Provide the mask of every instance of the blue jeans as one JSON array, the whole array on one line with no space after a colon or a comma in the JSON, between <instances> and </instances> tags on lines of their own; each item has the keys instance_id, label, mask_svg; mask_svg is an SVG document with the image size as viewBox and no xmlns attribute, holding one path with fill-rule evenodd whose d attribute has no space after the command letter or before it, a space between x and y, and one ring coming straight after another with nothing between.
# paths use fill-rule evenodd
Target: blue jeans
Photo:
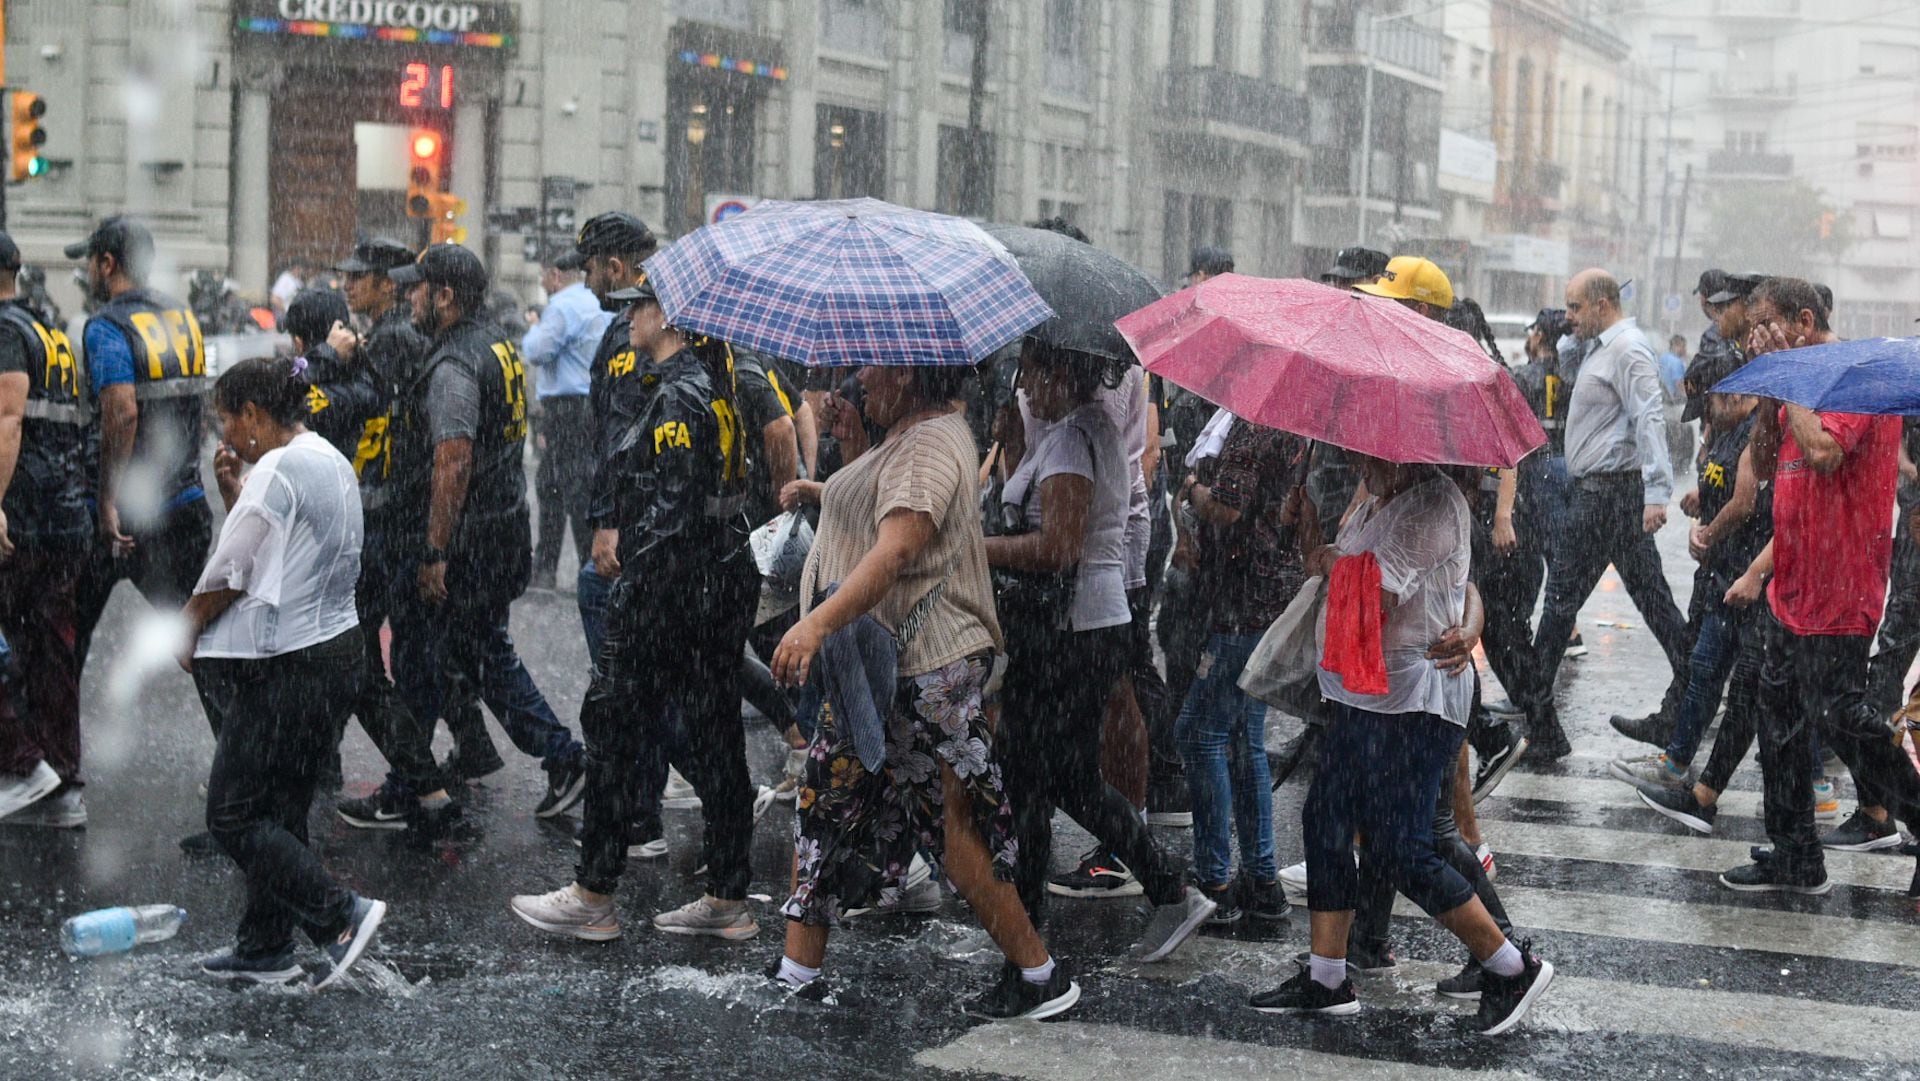
<instances>
[{"instance_id":1,"label":"blue jeans","mask_svg":"<svg viewBox=\"0 0 1920 1081\"><path fill-rule=\"evenodd\" d=\"M1687 687L1666 752L1671 763L1683 767L1690 764L1719 703L1739 650L1742 628L1734 612L1722 603L1709 602L1700 620L1692 653Z\"/></svg>"},{"instance_id":2,"label":"blue jeans","mask_svg":"<svg viewBox=\"0 0 1920 1081\"><path fill-rule=\"evenodd\" d=\"M1338 702L1329 702L1331 716L1323 736L1320 762L1301 812L1308 871L1308 908L1315 912L1354 911L1359 899L1359 876L1351 849L1356 833L1367 837L1367 851L1398 891L1433 916L1448 912L1474 898L1473 886L1441 857L1435 846L1434 813L1444 783L1454 768L1465 730L1433 714L1378 714Z\"/></svg>"},{"instance_id":3,"label":"blue jeans","mask_svg":"<svg viewBox=\"0 0 1920 1081\"><path fill-rule=\"evenodd\" d=\"M1201 884L1215 888L1231 882L1231 833L1238 831L1243 871L1257 882L1268 883L1277 879L1272 816L1271 786L1264 746L1265 705L1242 692L1236 682L1262 635L1214 633L1209 640L1175 725L1175 734L1186 765L1193 815L1194 875Z\"/></svg>"},{"instance_id":4,"label":"blue jeans","mask_svg":"<svg viewBox=\"0 0 1920 1081\"><path fill-rule=\"evenodd\" d=\"M590 658L597 657L605 633L606 611L615 580L601 576L590 559L581 564L576 581L576 599Z\"/></svg>"}]
</instances>

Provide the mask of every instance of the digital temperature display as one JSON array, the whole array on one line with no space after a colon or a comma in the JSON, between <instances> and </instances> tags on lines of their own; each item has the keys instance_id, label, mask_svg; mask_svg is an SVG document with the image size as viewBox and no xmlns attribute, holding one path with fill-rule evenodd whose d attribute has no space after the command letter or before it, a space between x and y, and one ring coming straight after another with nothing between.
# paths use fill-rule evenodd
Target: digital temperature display
<instances>
[{"instance_id":1,"label":"digital temperature display","mask_svg":"<svg viewBox=\"0 0 1920 1081\"><path fill-rule=\"evenodd\" d=\"M450 65L435 66L424 62L411 62L405 65L400 91L400 105L408 109L434 108L449 110L454 107L454 68Z\"/></svg>"}]
</instances>

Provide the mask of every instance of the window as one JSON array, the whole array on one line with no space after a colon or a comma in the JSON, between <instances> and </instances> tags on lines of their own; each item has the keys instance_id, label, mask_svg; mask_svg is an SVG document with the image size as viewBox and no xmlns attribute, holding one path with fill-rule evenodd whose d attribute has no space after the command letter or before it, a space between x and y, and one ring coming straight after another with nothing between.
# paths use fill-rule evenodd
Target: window
<instances>
[{"instance_id":1,"label":"window","mask_svg":"<svg viewBox=\"0 0 1920 1081\"><path fill-rule=\"evenodd\" d=\"M984 29L987 16L986 0L943 0L943 23L944 37L943 66L946 71L958 74L971 74L977 37Z\"/></svg>"},{"instance_id":2,"label":"window","mask_svg":"<svg viewBox=\"0 0 1920 1081\"><path fill-rule=\"evenodd\" d=\"M942 124L938 129L936 209L943 213L979 218L991 217L993 206L994 141L991 133L981 132L977 147L968 128Z\"/></svg>"},{"instance_id":3,"label":"window","mask_svg":"<svg viewBox=\"0 0 1920 1081\"><path fill-rule=\"evenodd\" d=\"M1920 146L1920 126L1903 124L1860 122L1856 124L1857 158L1894 162L1911 162L1916 160L1916 148Z\"/></svg>"},{"instance_id":4,"label":"window","mask_svg":"<svg viewBox=\"0 0 1920 1081\"><path fill-rule=\"evenodd\" d=\"M821 0L819 8L822 45L827 48L877 57L887 56L888 23L885 10L877 0Z\"/></svg>"},{"instance_id":5,"label":"window","mask_svg":"<svg viewBox=\"0 0 1920 1081\"><path fill-rule=\"evenodd\" d=\"M881 198L885 196L885 117L882 113L831 105L819 105L817 109L817 122L814 189L816 198L836 199L866 196Z\"/></svg>"},{"instance_id":6,"label":"window","mask_svg":"<svg viewBox=\"0 0 1920 1081\"><path fill-rule=\"evenodd\" d=\"M1228 71L1237 70L1236 44L1239 39L1238 28L1239 11L1235 0L1215 0L1215 14L1212 55L1212 67Z\"/></svg>"},{"instance_id":7,"label":"window","mask_svg":"<svg viewBox=\"0 0 1920 1081\"><path fill-rule=\"evenodd\" d=\"M1085 176L1087 152L1082 148L1042 142L1039 146L1038 161L1039 216L1043 218L1058 215L1077 225L1086 186Z\"/></svg>"},{"instance_id":8,"label":"window","mask_svg":"<svg viewBox=\"0 0 1920 1081\"><path fill-rule=\"evenodd\" d=\"M1901 44L1869 41L1861 43L1861 52L1858 67L1860 75L1886 78L1911 79L1920 74L1920 47Z\"/></svg>"},{"instance_id":9,"label":"window","mask_svg":"<svg viewBox=\"0 0 1920 1081\"><path fill-rule=\"evenodd\" d=\"M1727 130L1725 134L1725 149L1731 152L1743 154L1765 154L1767 146L1767 136L1765 132Z\"/></svg>"},{"instance_id":10,"label":"window","mask_svg":"<svg viewBox=\"0 0 1920 1081\"><path fill-rule=\"evenodd\" d=\"M1231 249L1233 234L1233 205L1231 200L1184 193L1168 190L1164 197L1162 248L1163 275L1168 281L1177 282L1184 279L1193 251L1200 247L1211 245Z\"/></svg>"},{"instance_id":11,"label":"window","mask_svg":"<svg viewBox=\"0 0 1920 1081\"><path fill-rule=\"evenodd\" d=\"M1049 60L1084 63L1088 55L1088 34L1086 0L1045 0L1044 38Z\"/></svg>"}]
</instances>

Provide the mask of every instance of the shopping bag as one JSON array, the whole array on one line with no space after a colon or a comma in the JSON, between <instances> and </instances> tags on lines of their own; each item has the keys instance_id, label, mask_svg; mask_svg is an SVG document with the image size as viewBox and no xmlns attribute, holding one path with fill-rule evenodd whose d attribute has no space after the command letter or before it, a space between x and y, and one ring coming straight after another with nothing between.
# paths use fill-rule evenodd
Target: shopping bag
<instances>
[{"instance_id":1,"label":"shopping bag","mask_svg":"<svg viewBox=\"0 0 1920 1081\"><path fill-rule=\"evenodd\" d=\"M1327 582L1317 575L1307 580L1291 603L1263 635L1237 681L1240 688L1254 698L1295 716L1309 717L1321 714L1318 674L1324 639L1323 613L1327 594Z\"/></svg>"},{"instance_id":2,"label":"shopping bag","mask_svg":"<svg viewBox=\"0 0 1920 1081\"><path fill-rule=\"evenodd\" d=\"M782 594L796 593L814 536L810 523L797 510L780 514L754 530L750 537L750 547L759 572Z\"/></svg>"}]
</instances>

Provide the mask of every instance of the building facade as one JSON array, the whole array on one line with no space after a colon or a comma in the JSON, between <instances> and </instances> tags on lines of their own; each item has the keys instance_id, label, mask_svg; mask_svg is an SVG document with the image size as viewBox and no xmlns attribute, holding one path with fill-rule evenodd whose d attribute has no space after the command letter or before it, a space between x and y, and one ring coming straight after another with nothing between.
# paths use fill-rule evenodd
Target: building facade
<instances>
[{"instance_id":1,"label":"building facade","mask_svg":"<svg viewBox=\"0 0 1920 1081\"><path fill-rule=\"evenodd\" d=\"M44 95L49 174L9 189L8 226L30 261L58 265L59 251L105 214L131 210L154 224L166 274L217 268L254 296L288 263L337 259L361 232L425 242L429 223L407 216L408 148L425 131L440 150L440 185L467 201L457 223L506 285L529 286L540 246L564 242L577 221L611 207L636 211L669 238L759 198L876 196L903 204L1010 222L1060 216L1171 285L1199 243L1228 244L1249 273L1299 272L1313 141L1306 42L1299 0L99 0L12 0L5 32L9 83ZM1428 171L1384 165L1389 181Z\"/></svg>"}]
</instances>

